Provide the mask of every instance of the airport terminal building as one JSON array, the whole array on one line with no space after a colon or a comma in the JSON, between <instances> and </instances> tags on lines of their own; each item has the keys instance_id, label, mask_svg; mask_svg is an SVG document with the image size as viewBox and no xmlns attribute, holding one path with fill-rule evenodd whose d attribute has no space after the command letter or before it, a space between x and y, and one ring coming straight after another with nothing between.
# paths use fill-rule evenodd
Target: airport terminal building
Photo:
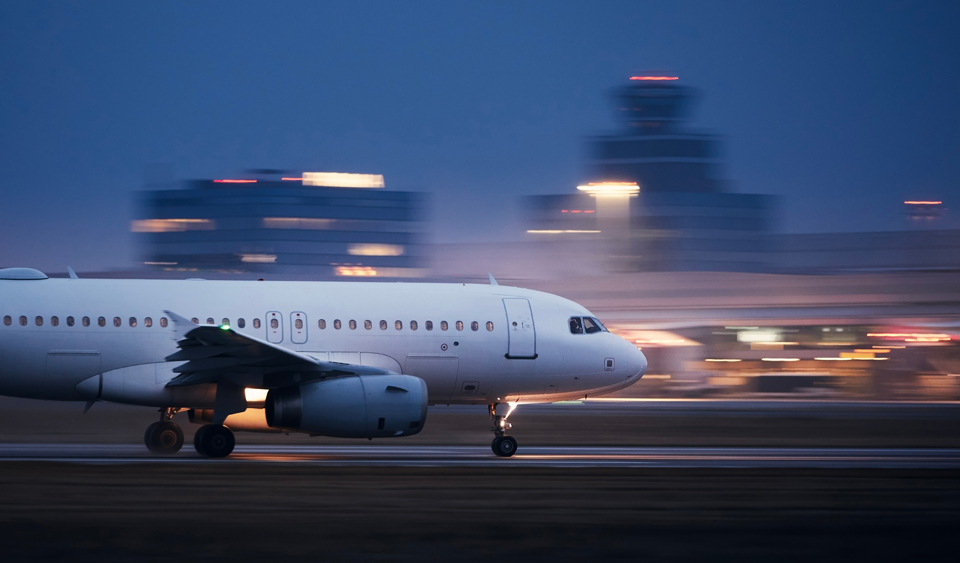
<instances>
[{"instance_id":1,"label":"airport terminal building","mask_svg":"<svg viewBox=\"0 0 960 563\"><path fill-rule=\"evenodd\" d=\"M422 215L425 201L422 193L386 190L381 175L329 173L305 173L301 175L255 174L245 178L186 181L182 189L141 191L138 216L132 223L132 230L139 239L143 264L149 269L179 272L196 271L227 273L254 273L319 277L363 276L368 277L414 277L423 275Z\"/></svg>"}]
</instances>

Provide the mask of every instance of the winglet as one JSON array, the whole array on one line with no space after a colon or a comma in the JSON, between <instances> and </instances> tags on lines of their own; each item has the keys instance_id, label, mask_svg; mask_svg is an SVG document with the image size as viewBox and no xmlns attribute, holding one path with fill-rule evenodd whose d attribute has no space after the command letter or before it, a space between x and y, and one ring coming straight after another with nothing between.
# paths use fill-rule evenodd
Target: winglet
<instances>
[{"instance_id":1,"label":"winglet","mask_svg":"<svg viewBox=\"0 0 960 563\"><path fill-rule=\"evenodd\" d=\"M68 266L67 269L69 276L70 279L79 279L78 276L72 268L73 267Z\"/></svg>"},{"instance_id":2,"label":"winglet","mask_svg":"<svg viewBox=\"0 0 960 563\"><path fill-rule=\"evenodd\" d=\"M175 336L175 340L182 340L188 332L197 326L192 321L181 316L169 310L163 310L172 319Z\"/></svg>"},{"instance_id":3,"label":"winglet","mask_svg":"<svg viewBox=\"0 0 960 563\"><path fill-rule=\"evenodd\" d=\"M488 272L489 282L490 280L490 285L497 286L499 285L492 274Z\"/></svg>"}]
</instances>

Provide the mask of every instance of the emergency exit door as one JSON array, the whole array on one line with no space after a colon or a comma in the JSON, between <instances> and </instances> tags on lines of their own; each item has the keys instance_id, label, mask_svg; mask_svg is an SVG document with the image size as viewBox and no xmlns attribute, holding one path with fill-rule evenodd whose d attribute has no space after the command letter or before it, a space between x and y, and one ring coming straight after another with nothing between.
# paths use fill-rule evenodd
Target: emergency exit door
<instances>
[{"instance_id":1,"label":"emergency exit door","mask_svg":"<svg viewBox=\"0 0 960 563\"><path fill-rule=\"evenodd\" d=\"M506 357L510 359L533 359L537 358L535 327L529 300L521 298L505 298L503 301L506 313L509 338Z\"/></svg>"}]
</instances>

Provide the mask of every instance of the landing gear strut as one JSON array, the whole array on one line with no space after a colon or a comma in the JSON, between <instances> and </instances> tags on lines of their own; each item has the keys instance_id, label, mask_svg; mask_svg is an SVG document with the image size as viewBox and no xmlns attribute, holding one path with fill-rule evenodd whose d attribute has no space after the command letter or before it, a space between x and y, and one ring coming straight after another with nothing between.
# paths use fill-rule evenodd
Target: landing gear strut
<instances>
[{"instance_id":1,"label":"landing gear strut","mask_svg":"<svg viewBox=\"0 0 960 563\"><path fill-rule=\"evenodd\" d=\"M146 446L151 452L163 455L171 455L177 453L181 448L184 442L184 435L178 424L171 421L173 415L180 410L176 408L169 407L160 409L160 420L151 424L147 429L144 436L144 441Z\"/></svg>"},{"instance_id":2,"label":"landing gear strut","mask_svg":"<svg viewBox=\"0 0 960 563\"><path fill-rule=\"evenodd\" d=\"M512 428L512 424L505 421L516 405L509 405L502 403L488 405L490 417L493 422L492 430L495 436L491 444L492 451L499 457L510 457L516 452L517 446L517 442L513 437L505 435L506 430Z\"/></svg>"},{"instance_id":3,"label":"landing gear strut","mask_svg":"<svg viewBox=\"0 0 960 563\"><path fill-rule=\"evenodd\" d=\"M233 450L235 446L235 438L233 432L225 426L217 424L209 424L201 427L195 434L194 439L194 445L197 452L204 456L209 457L219 458L228 456Z\"/></svg>"}]
</instances>

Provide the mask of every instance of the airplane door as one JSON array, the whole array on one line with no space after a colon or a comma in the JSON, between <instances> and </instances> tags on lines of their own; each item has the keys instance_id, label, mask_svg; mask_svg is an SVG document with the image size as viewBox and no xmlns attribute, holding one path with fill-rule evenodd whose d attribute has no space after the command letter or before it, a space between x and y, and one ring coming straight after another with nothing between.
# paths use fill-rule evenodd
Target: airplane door
<instances>
[{"instance_id":1,"label":"airplane door","mask_svg":"<svg viewBox=\"0 0 960 563\"><path fill-rule=\"evenodd\" d=\"M537 358L536 349L536 339L535 330L531 308L528 300L523 298L503 298L506 313L509 338L508 349L506 357L510 359L533 359Z\"/></svg>"},{"instance_id":2,"label":"airplane door","mask_svg":"<svg viewBox=\"0 0 960 563\"><path fill-rule=\"evenodd\" d=\"M278 312L271 311L267 313L266 318L267 341L273 343L281 343L283 340L283 320L282 315Z\"/></svg>"},{"instance_id":3,"label":"airplane door","mask_svg":"<svg viewBox=\"0 0 960 563\"><path fill-rule=\"evenodd\" d=\"M305 313L301 312L294 312L290 314L291 320L291 341L295 344L303 344L307 342L307 319Z\"/></svg>"}]
</instances>

